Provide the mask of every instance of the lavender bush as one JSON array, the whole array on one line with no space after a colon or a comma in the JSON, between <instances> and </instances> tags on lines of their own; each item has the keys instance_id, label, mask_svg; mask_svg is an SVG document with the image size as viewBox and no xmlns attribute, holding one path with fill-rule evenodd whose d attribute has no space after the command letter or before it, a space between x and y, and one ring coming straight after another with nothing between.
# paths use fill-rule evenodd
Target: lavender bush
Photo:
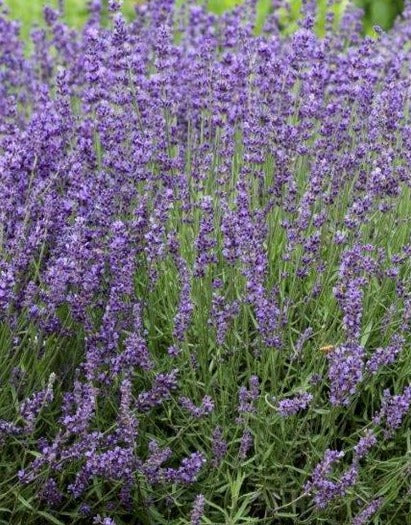
<instances>
[{"instance_id":1,"label":"lavender bush","mask_svg":"<svg viewBox=\"0 0 411 525\"><path fill-rule=\"evenodd\" d=\"M51 7L44 10L45 28L32 30L32 50L26 53L16 24L4 12L0 20L0 206L1 469L0 514L2 523L203 524L360 524L366 523L405 524L410 515L410 459L411 187L410 54L411 4L389 35L376 28L376 39L361 36L361 13L350 5L340 21L328 16L325 37L315 34L315 2L304 2L298 30L289 35L282 32L289 4L276 0L260 34L254 27L255 0L217 17L199 6L156 0L136 8L136 19L126 23L119 10L121 2L110 1L110 27L100 25L101 1L91 0L89 20L81 31L69 29Z\"/></svg>"}]
</instances>

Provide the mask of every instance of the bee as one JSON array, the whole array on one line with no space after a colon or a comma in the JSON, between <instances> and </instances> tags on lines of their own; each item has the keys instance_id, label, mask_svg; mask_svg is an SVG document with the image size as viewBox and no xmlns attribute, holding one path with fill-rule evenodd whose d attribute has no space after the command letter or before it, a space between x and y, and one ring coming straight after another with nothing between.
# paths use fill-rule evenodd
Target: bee
<instances>
[{"instance_id":1,"label":"bee","mask_svg":"<svg viewBox=\"0 0 411 525\"><path fill-rule=\"evenodd\" d=\"M335 345L327 345L320 347L320 351L326 354L327 354L333 350L335 349Z\"/></svg>"}]
</instances>

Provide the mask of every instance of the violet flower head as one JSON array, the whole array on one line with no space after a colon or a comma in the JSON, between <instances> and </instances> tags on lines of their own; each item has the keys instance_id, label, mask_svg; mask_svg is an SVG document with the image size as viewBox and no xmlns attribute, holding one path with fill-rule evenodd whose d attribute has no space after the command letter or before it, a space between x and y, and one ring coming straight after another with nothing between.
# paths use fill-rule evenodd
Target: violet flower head
<instances>
[{"instance_id":1,"label":"violet flower head","mask_svg":"<svg viewBox=\"0 0 411 525\"><path fill-rule=\"evenodd\" d=\"M124 347L125 345L124 351L113 359L112 370L118 373L122 370L129 370L130 368L139 367L146 371L151 369L153 365L146 343L143 338L138 334L134 333L129 335L125 341Z\"/></svg>"},{"instance_id":2,"label":"violet flower head","mask_svg":"<svg viewBox=\"0 0 411 525\"><path fill-rule=\"evenodd\" d=\"M393 363L399 354L402 350L405 340L403 336L399 334L395 334L392 339L392 340L388 346L384 347L377 348L369 359L366 364L366 370L374 374L378 373L382 366L386 366Z\"/></svg>"},{"instance_id":3,"label":"violet flower head","mask_svg":"<svg viewBox=\"0 0 411 525\"><path fill-rule=\"evenodd\" d=\"M216 338L217 344L221 345L223 344L231 322L239 314L239 306L237 301L233 301L232 303L227 303L224 297L218 293L213 293L212 306L209 323L213 325L216 331Z\"/></svg>"},{"instance_id":4,"label":"violet flower head","mask_svg":"<svg viewBox=\"0 0 411 525\"><path fill-rule=\"evenodd\" d=\"M195 482L202 468L205 464L206 460L204 456L201 452L195 452L188 457L183 459L181 466L177 470L175 474L175 481L184 484L190 484Z\"/></svg>"},{"instance_id":5,"label":"violet flower head","mask_svg":"<svg viewBox=\"0 0 411 525\"><path fill-rule=\"evenodd\" d=\"M211 397L207 395L203 397L203 398L200 406L196 406L189 398L182 396L179 400L181 406L190 413L194 418L199 419L203 417L212 413L214 409L214 403Z\"/></svg>"},{"instance_id":6,"label":"violet flower head","mask_svg":"<svg viewBox=\"0 0 411 525\"><path fill-rule=\"evenodd\" d=\"M297 414L298 412L307 408L313 399L313 395L307 392L302 392L291 398L284 399L278 402L277 407L277 411L281 416L286 417Z\"/></svg>"},{"instance_id":7,"label":"violet flower head","mask_svg":"<svg viewBox=\"0 0 411 525\"><path fill-rule=\"evenodd\" d=\"M254 440L253 437L252 433L248 430L244 430L240 442L238 457L242 460L246 459L247 456L253 445Z\"/></svg>"},{"instance_id":8,"label":"violet flower head","mask_svg":"<svg viewBox=\"0 0 411 525\"><path fill-rule=\"evenodd\" d=\"M181 352L181 348L180 350L176 345L172 345L168 348L167 352L170 357L175 358L179 356Z\"/></svg>"},{"instance_id":9,"label":"violet flower head","mask_svg":"<svg viewBox=\"0 0 411 525\"><path fill-rule=\"evenodd\" d=\"M255 404L259 397L260 393L259 378L256 376L251 376L249 380L250 386L248 390L245 386L240 387L238 394L239 405L238 406L239 417L237 418L237 422L240 423L243 421L244 414L250 413L254 413L256 409Z\"/></svg>"},{"instance_id":10,"label":"violet flower head","mask_svg":"<svg viewBox=\"0 0 411 525\"><path fill-rule=\"evenodd\" d=\"M228 444L224 438L222 430L220 426L217 426L214 430L212 434L212 459L211 463L214 468L218 468L219 467L227 452L228 448Z\"/></svg>"},{"instance_id":11,"label":"violet flower head","mask_svg":"<svg viewBox=\"0 0 411 525\"><path fill-rule=\"evenodd\" d=\"M109 517L104 517L100 515L98 515L93 518L93 525L116 525L116 524L115 520Z\"/></svg>"},{"instance_id":12,"label":"violet flower head","mask_svg":"<svg viewBox=\"0 0 411 525\"><path fill-rule=\"evenodd\" d=\"M358 442L354 447L354 461L358 461L366 456L369 451L374 447L377 442L377 438L372 430L367 429L364 436L361 437Z\"/></svg>"},{"instance_id":13,"label":"violet flower head","mask_svg":"<svg viewBox=\"0 0 411 525\"><path fill-rule=\"evenodd\" d=\"M115 12L120 10L122 6L122 0L109 0L108 6L110 11Z\"/></svg>"},{"instance_id":14,"label":"violet flower head","mask_svg":"<svg viewBox=\"0 0 411 525\"><path fill-rule=\"evenodd\" d=\"M79 381L75 381L74 390L73 394L66 395L63 407L63 414L61 420L61 422L66 429L66 431L75 434L80 434L85 433L89 426L95 411L98 390L89 383L82 383Z\"/></svg>"},{"instance_id":15,"label":"violet flower head","mask_svg":"<svg viewBox=\"0 0 411 525\"><path fill-rule=\"evenodd\" d=\"M390 437L396 429L400 427L411 406L411 385L405 387L402 394L395 395L391 395L388 389L384 391L384 393L381 408L378 413L374 416L373 421L375 424L382 425L384 429L384 434L386 438Z\"/></svg>"},{"instance_id":16,"label":"violet flower head","mask_svg":"<svg viewBox=\"0 0 411 525\"><path fill-rule=\"evenodd\" d=\"M138 427L138 421L133 412L132 382L128 379L124 379L120 386L120 392L121 396L118 420L118 432L120 440L124 441L128 446L133 447L137 437Z\"/></svg>"},{"instance_id":17,"label":"violet flower head","mask_svg":"<svg viewBox=\"0 0 411 525\"><path fill-rule=\"evenodd\" d=\"M315 503L318 508L325 508L336 496L344 494L344 486L339 482L335 482L329 479L331 473L334 465L336 463L345 455L343 451L326 450L323 460L316 466L311 475L310 480L306 483L304 488L309 494L313 494L313 498Z\"/></svg>"},{"instance_id":18,"label":"violet flower head","mask_svg":"<svg viewBox=\"0 0 411 525\"><path fill-rule=\"evenodd\" d=\"M197 251L197 256L194 275L197 277L204 277L207 268L210 264L218 262L214 250L216 243L213 233L214 233L213 200L209 195L203 198L200 206L203 214L200 224L199 234L195 244Z\"/></svg>"},{"instance_id":19,"label":"violet flower head","mask_svg":"<svg viewBox=\"0 0 411 525\"><path fill-rule=\"evenodd\" d=\"M172 454L171 448L167 447L163 449L160 448L156 441L153 440L149 442L149 456L143 464L141 468L142 472L146 478L148 482L152 485L158 483L164 479L164 469L161 465L171 458Z\"/></svg>"},{"instance_id":20,"label":"violet flower head","mask_svg":"<svg viewBox=\"0 0 411 525\"><path fill-rule=\"evenodd\" d=\"M200 525L201 523L202 518L204 514L205 503L205 499L204 495L200 494L198 494L195 499L192 510L190 518L190 525Z\"/></svg>"},{"instance_id":21,"label":"violet flower head","mask_svg":"<svg viewBox=\"0 0 411 525\"><path fill-rule=\"evenodd\" d=\"M44 484L39 493L39 498L53 507L57 506L63 501L63 496L57 485L56 481L52 478L49 478Z\"/></svg>"},{"instance_id":22,"label":"violet flower head","mask_svg":"<svg viewBox=\"0 0 411 525\"><path fill-rule=\"evenodd\" d=\"M345 405L349 404L351 396L355 394L358 385L362 379L363 375L364 359L364 350L362 346L356 343L349 343L339 346L332 350L327 356L329 364L328 369L328 375L330 382L330 402L334 405Z\"/></svg>"},{"instance_id":23,"label":"violet flower head","mask_svg":"<svg viewBox=\"0 0 411 525\"><path fill-rule=\"evenodd\" d=\"M46 389L35 394L23 402L20 407L20 413L25 422L25 425L28 432L32 431L34 428L35 422L42 408L48 405L52 401L54 396L53 391L53 385L56 378L55 374L51 374Z\"/></svg>"},{"instance_id":24,"label":"violet flower head","mask_svg":"<svg viewBox=\"0 0 411 525\"><path fill-rule=\"evenodd\" d=\"M380 509L384 502L384 498L377 498L364 507L352 520L352 525L366 525L375 513Z\"/></svg>"},{"instance_id":25,"label":"violet flower head","mask_svg":"<svg viewBox=\"0 0 411 525\"><path fill-rule=\"evenodd\" d=\"M151 390L139 394L136 403L137 409L141 411L147 411L156 406L161 404L164 401L170 398L173 391L177 390L177 380L178 370L174 368L171 372L158 374L155 378Z\"/></svg>"}]
</instances>

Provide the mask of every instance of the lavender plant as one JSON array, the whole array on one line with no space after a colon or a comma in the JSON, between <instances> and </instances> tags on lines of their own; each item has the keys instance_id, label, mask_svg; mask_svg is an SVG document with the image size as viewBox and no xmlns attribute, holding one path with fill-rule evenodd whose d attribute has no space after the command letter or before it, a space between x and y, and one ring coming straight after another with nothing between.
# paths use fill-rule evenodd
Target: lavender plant
<instances>
[{"instance_id":1,"label":"lavender plant","mask_svg":"<svg viewBox=\"0 0 411 525\"><path fill-rule=\"evenodd\" d=\"M69 30L56 10L44 10L45 29L33 29L31 51L26 53L17 27L3 7L0 19L0 252L1 469L0 516L3 523L228 524L314 524L405 523L410 514L410 407L411 239L410 4L390 34L377 30L374 39L361 35L361 12L350 5L338 22L328 17L325 35L317 36L315 2L304 1L298 27L294 33L282 31L289 3L275 0L261 32L256 29L254 0L218 16L195 4L156 0L137 6L135 19L127 23L120 11L120 2L110 1L109 26L101 25L101 0L91 0L88 21L82 30Z\"/></svg>"}]
</instances>

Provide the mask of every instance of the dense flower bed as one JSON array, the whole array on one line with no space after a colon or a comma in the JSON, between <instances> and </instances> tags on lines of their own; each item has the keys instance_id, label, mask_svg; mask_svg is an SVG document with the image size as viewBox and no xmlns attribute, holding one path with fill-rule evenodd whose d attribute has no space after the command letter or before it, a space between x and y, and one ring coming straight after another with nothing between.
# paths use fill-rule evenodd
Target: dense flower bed
<instances>
[{"instance_id":1,"label":"dense flower bed","mask_svg":"<svg viewBox=\"0 0 411 525\"><path fill-rule=\"evenodd\" d=\"M81 31L69 29L51 8L44 9L46 28L33 30L31 51L25 53L17 25L5 15L0 19L0 205L1 473L0 514L7 523L201 524L365 524L378 515L382 523L403 524L410 514L410 451L409 447L411 282L411 124L409 115L411 8L389 35L377 29L376 40L361 36L361 13L350 7L339 22L328 17L325 37L315 35L313 2L304 3L299 30L286 37L281 30L287 4L276 1L261 35L254 34L254 0L219 17L189 3L175 8L172 0L157 0L136 8L136 20L126 23L116 1L110 1L110 27L100 26L101 2L92 0L89 20Z\"/></svg>"}]
</instances>

